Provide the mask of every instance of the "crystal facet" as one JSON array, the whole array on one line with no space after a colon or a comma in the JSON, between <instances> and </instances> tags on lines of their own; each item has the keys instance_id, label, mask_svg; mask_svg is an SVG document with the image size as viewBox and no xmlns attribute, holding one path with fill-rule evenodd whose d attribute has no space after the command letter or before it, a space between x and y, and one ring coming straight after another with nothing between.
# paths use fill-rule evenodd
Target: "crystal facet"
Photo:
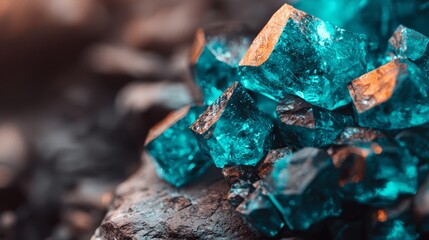
<instances>
[{"instance_id":1,"label":"crystal facet","mask_svg":"<svg viewBox=\"0 0 429 240\"><path fill-rule=\"evenodd\" d=\"M201 148L212 157L215 165L221 168L227 165L248 165L255 166L259 161L270 149L273 141L273 123L263 115L257 108L254 101L247 92L240 84L236 82L229 88L211 105L207 109L195 122L191 127L195 134Z\"/></svg>"},{"instance_id":2,"label":"crystal facet","mask_svg":"<svg viewBox=\"0 0 429 240\"><path fill-rule=\"evenodd\" d=\"M196 37L193 49L192 60L192 68L195 81L201 90L205 104L210 104L221 95L223 91L236 81L239 81L238 72L238 64L239 62L246 52L250 44L251 40L246 34L239 32L232 32L228 34L215 34L207 33L201 29L196 32Z\"/></svg>"},{"instance_id":3,"label":"crystal facet","mask_svg":"<svg viewBox=\"0 0 429 240\"><path fill-rule=\"evenodd\" d=\"M399 197L415 194L417 190L418 171L417 171L418 159L410 154L408 150L397 145L386 141L375 142L355 143L356 144L341 147L330 152L335 166L340 169L340 185L346 199L355 201L359 203L377 207L389 205L397 201Z\"/></svg>"},{"instance_id":4,"label":"crystal facet","mask_svg":"<svg viewBox=\"0 0 429 240\"><path fill-rule=\"evenodd\" d=\"M351 144L359 142L370 142L379 138L383 138L387 137L380 131L375 129L364 128L358 127L346 127L338 136L335 142L335 144L341 145L342 144Z\"/></svg>"},{"instance_id":5,"label":"crystal facet","mask_svg":"<svg viewBox=\"0 0 429 240\"><path fill-rule=\"evenodd\" d=\"M171 114L151 130L146 142L146 150L155 161L156 166L156 170L159 176L171 184L177 187L182 185L194 179L204 173L207 168L211 165L210 157L201 151L196 140L189 128L189 127L198 117L204 111L204 107L196 106L191 107L187 106Z\"/></svg>"},{"instance_id":6,"label":"crystal facet","mask_svg":"<svg viewBox=\"0 0 429 240\"><path fill-rule=\"evenodd\" d=\"M267 178L267 189L272 195L272 202L278 207L290 229L302 231L307 230L314 225L328 218L339 216L342 211L340 197L336 194L338 191L338 172L335 168L329 155L323 150L312 148L304 148L299 151L276 162L273 171Z\"/></svg>"},{"instance_id":7,"label":"crystal facet","mask_svg":"<svg viewBox=\"0 0 429 240\"><path fill-rule=\"evenodd\" d=\"M396 59L352 81L348 87L355 107L358 122L360 126L384 129L400 129L420 125L429 122L429 80L421 70L420 68L410 61L401 59Z\"/></svg>"},{"instance_id":8,"label":"crystal facet","mask_svg":"<svg viewBox=\"0 0 429 240\"><path fill-rule=\"evenodd\" d=\"M365 73L367 69L368 47L366 36L346 31L285 4L281 9L276 12L253 42L246 54L241 61L239 69L243 85L247 88L265 95L278 101L282 99L285 94L293 94L301 97L312 104L332 110L338 107L345 105L351 101L346 88L347 83Z\"/></svg>"},{"instance_id":9,"label":"crystal facet","mask_svg":"<svg viewBox=\"0 0 429 240\"><path fill-rule=\"evenodd\" d=\"M283 100L278 103L277 112L280 122L279 127L284 141L292 145L301 147L304 146L319 147L328 145L333 143L341 131L347 126L351 126L355 125L351 113L336 111L330 111L319 107L313 106L300 98L292 95L288 95Z\"/></svg>"},{"instance_id":10,"label":"crystal facet","mask_svg":"<svg viewBox=\"0 0 429 240\"><path fill-rule=\"evenodd\" d=\"M277 235L284 225L284 223L279 212L271 202L267 196L263 194L262 188L258 188L252 193L249 196L245 201L238 206L236 210L246 218L257 229L265 235L271 237Z\"/></svg>"}]
</instances>

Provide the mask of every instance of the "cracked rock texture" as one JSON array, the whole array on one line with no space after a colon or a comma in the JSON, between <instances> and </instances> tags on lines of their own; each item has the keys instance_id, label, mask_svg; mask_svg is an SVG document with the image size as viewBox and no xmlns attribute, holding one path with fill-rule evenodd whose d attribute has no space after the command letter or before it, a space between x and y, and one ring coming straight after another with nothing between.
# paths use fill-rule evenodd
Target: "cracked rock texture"
<instances>
[{"instance_id":1,"label":"cracked rock texture","mask_svg":"<svg viewBox=\"0 0 429 240\"><path fill-rule=\"evenodd\" d=\"M229 188L226 182L218 175L207 177L194 185L188 186L178 189L171 186L159 179L154 171L154 167L151 161L145 156L143 166L134 175L119 186L116 191L116 196L105 218L91 240L118 239L250 239L261 238L257 233L250 229L231 207L225 197Z\"/></svg>"}]
</instances>

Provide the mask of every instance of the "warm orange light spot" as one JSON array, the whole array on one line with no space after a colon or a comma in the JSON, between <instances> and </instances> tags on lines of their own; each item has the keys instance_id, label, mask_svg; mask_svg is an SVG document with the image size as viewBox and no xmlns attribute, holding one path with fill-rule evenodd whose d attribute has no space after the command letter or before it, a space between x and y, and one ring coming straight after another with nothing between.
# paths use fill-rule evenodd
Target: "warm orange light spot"
<instances>
[{"instance_id":1,"label":"warm orange light spot","mask_svg":"<svg viewBox=\"0 0 429 240\"><path fill-rule=\"evenodd\" d=\"M289 18L291 13L299 11L287 4L284 4L271 18L262 30L254 40L243 58L240 62L239 66L259 66L263 64L269 57L274 48L278 41Z\"/></svg>"},{"instance_id":2,"label":"warm orange light spot","mask_svg":"<svg viewBox=\"0 0 429 240\"><path fill-rule=\"evenodd\" d=\"M383 150L382 147L375 143L374 142L371 146L371 147L374 152L374 153L379 154L381 154Z\"/></svg>"},{"instance_id":3,"label":"warm orange light spot","mask_svg":"<svg viewBox=\"0 0 429 240\"><path fill-rule=\"evenodd\" d=\"M408 67L404 64L402 64L399 60L395 60L388 63L375 70L372 71L352 81L348 87L349 92L352 98L356 108L360 113L368 110L386 101L390 98L393 93L396 83L398 75Z\"/></svg>"},{"instance_id":4,"label":"warm orange light spot","mask_svg":"<svg viewBox=\"0 0 429 240\"><path fill-rule=\"evenodd\" d=\"M377 213L377 219L379 222L383 222L387 221L388 216L387 215L385 211L381 209L382 210L378 210Z\"/></svg>"},{"instance_id":5,"label":"warm orange light spot","mask_svg":"<svg viewBox=\"0 0 429 240\"><path fill-rule=\"evenodd\" d=\"M191 64L196 64L201 54L206 43L205 36L203 29L202 30L201 28L196 31L195 39L192 47L191 56Z\"/></svg>"}]
</instances>

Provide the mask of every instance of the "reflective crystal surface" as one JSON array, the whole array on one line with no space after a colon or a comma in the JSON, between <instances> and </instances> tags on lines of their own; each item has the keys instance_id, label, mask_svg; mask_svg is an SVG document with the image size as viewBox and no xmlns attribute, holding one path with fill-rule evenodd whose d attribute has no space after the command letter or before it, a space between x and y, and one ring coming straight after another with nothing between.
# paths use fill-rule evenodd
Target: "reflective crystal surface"
<instances>
[{"instance_id":1,"label":"reflective crystal surface","mask_svg":"<svg viewBox=\"0 0 429 240\"><path fill-rule=\"evenodd\" d=\"M354 106L359 125L364 127L368 127L384 129L400 129L420 125L429 122L429 80L421 69L413 63L407 60L401 59L396 59L352 81L348 87Z\"/></svg>"},{"instance_id":2,"label":"reflective crystal surface","mask_svg":"<svg viewBox=\"0 0 429 240\"><path fill-rule=\"evenodd\" d=\"M261 113L256 106L254 101L244 88L237 82L230 87L211 105L206 110L195 122L191 127L195 135L202 150L211 156L216 166L221 168L227 165L248 165L255 166L270 149L273 141L273 123Z\"/></svg>"},{"instance_id":3,"label":"reflective crystal surface","mask_svg":"<svg viewBox=\"0 0 429 240\"><path fill-rule=\"evenodd\" d=\"M330 150L334 164L340 171L340 179L339 183L345 198L363 204L374 206L386 206L396 202L401 196L414 195L417 191L418 170L417 172L418 159L410 154L408 150L400 147L399 145L385 141L379 142L363 142L341 147L334 150Z\"/></svg>"},{"instance_id":4,"label":"reflective crystal surface","mask_svg":"<svg viewBox=\"0 0 429 240\"><path fill-rule=\"evenodd\" d=\"M368 47L366 36L346 31L285 4L282 8L276 12L252 43L248 51L240 62L239 71L243 85L247 88L265 95L277 101L281 100L285 94L294 94L312 104L332 110L338 107L345 105L351 101L346 88L347 83L365 73L367 69Z\"/></svg>"},{"instance_id":5,"label":"reflective crystal surface","mask_svg":"<svg viewBox=\"0 0 429 240\"><path fill-rule=\"evenodd\" d=\"M387 52L392 57L401 57L406 58L411 61L424 70L429 71L429 51L427 51L429 44L429 38L418 32L414 30L401 25L396 29L393 35L389 40Z\"/></svg>"},{"instance_id":6,"label":"reflective crystal surface","mask_svg":"<svg viewBox=\"0 0 429 240\"><path fill-rule=\"evenodd\" d=\"M330 156L323 150L315 148L304 148L293 154L281 159L275 163L273 171L267 178L267 189L272 195L272 201L282 214L288 226L291 230L296 230L303 231L331 217L335 217L340 215L342 211L340 198L337 194L338 190L338 172L332 163Z\"/></svg>"},{"instance_id":7,"label":"reflective crystal surface","mask_svg":"<svg viewBox=\"0 0 429 240\"><path fill-rule=\"evenodd\" d=\"M277 105L277 114L280 121L279 127L284 141L292 145L301 147L306 146L319 147L331 144L335 141L339 133L347 126L351 126L355 125L353 120L351 110L350 112L342 111L330 111L319 107L313 106L300 98L292 95L288 95Z\"/></svg>"},{"instance_id":8,"label":"reflective crystal surface","mask_svg":"<svg viewBox=\"0 0 429 240\"><path fill-rule=\"evenodd\" d=\"M201 29L197 31L192 56L192 68L195 81L201 90L205 104L210 104L223 93L222 92L235 82L239 80L238 73L238 64L239 62L246 52L251 42L251 38L238 28L229 32L220 32L212 29L208 32Z\"/></svg>"},{"instance_id":9,"label":"reflective crystal surface","mask_svg":"<svg viewBox=\"0 0 429 240\"><path fill-rule=\"evenodd\" d=\"M204 111L204 107L196 106L191 107L187 106L171 114L153 128L151 130L146 141L146 150L153 159L156 165L156 170L159 176L174 186L178 187L194 179L204 173L207 168L211 165L210 157L201 151L196 140L189 128L189 127L199 116Z\"/></svg>"},{"instance_id":10,"label":"reflective crystal surface","mask_svg":"<svg viewBox=\"0 0 429 240\"><path fill-rule=\"evenodd\" d=\"M258 188L257 190L250 194L246 200L238 206L236 210L241 214L257 229L265 235L271 237L277 235L284 225L284 223L279 212L278 211L267 196L263 194L262 188Z\"/></svg>"}]
</instances>

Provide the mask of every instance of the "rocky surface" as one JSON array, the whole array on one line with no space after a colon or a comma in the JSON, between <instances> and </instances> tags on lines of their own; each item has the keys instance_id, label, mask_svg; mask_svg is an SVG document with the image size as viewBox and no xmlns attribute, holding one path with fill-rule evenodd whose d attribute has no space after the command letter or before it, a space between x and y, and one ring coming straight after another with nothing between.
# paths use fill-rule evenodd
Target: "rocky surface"
<instances>
[{"instance_id":1,"label":"rocky surface","mask_svg":"<svg viewBox=\"0 0 429 240\"><path fill-rule=\"evenodd\" d=\"M115 198L105 218L91 240L118 239L252 239L261 237L247 226L231 207L226 198L229 187L218 173L211 174L196 184L177 189L160 180L154 171L154 166L145 155L143 167L131 177L117 188Z\"/></svg>"}]
</instances>

